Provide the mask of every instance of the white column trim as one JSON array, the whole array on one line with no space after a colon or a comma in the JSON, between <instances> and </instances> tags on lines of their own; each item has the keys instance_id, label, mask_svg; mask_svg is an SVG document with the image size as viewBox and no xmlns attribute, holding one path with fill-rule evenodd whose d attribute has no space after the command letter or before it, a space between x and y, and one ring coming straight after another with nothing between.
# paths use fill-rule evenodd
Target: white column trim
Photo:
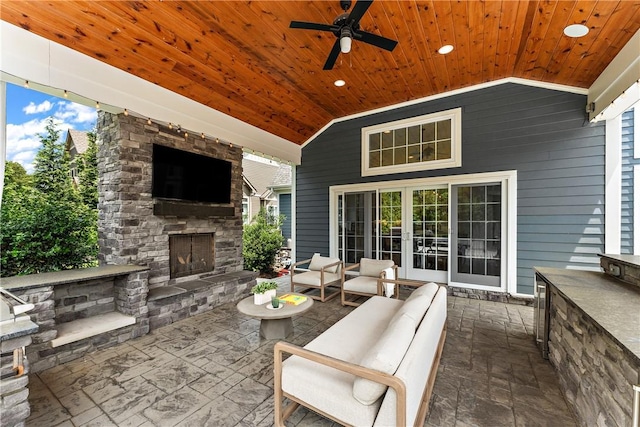
<instances>
[{"instance_id":1,"label":"white column trim","mask_svg":"<svg viewBox=\"0 0 640 427\"><path fill-rule=\"evenodd\" d=\"M634 153L634 158L639 160L640 156L640 102L636 102L634 109L634 131L633 135ZM635 181L634 184L635 186Z\"/></svg>"},{"instance_id":2,"label":"white column trim","mask_svg":"<svg viewBox=\"0 0 640 427\"><path fill-rule=\"evenodd\" d=\"M622 169L621 128L622 120L621 115L606 121L605 146L606 153L605 158L605 244L604 252L608 254L620 254L621 226L621 191Z\"/></svg>"},{"instance_id":3,"label":"white column trim","mask_svg":"<svg viewBox=\"0 0 640 427\"><path fill-rule=\"evenodd\" d=\"M4 183L4 178L6 158L6 147L7 143L6 138L6 133L7 119L6 112L7 108L6 89L6 84L4 81L0 81L0 177L2 177L2 181L0 181L0 207L1 207Z\"/></svg>"}]
</instances>

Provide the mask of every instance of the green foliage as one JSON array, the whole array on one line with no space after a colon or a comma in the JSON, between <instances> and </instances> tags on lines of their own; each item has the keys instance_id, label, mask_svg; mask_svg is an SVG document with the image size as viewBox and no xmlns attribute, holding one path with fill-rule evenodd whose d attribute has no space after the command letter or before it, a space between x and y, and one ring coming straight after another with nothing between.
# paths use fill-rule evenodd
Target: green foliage
<instances>
[{"instance_id":1,"label":"green foliage","mask_svg":"<svg viewBox=\"0 0 640 427\"><path fill-rule=\"evenodd\" d=\"M69 161L64 149L64 143L58 140L60 133L56 128L53 120L49 119L45 134L40 136L43 146L36 156L35 169L32 181L20 165L10 165L7 169L0 216L0 273L3 277L85 267L97 265L97 210L82 203L77 191L73 186L69 170Z\"/></svg>"},{"instance_id":2,"label":"green foliage","mask_svg":"<svg viewBox=\"0 0 640 427\"><path fill-rule=\"evenodd\" d=\"M87 136L88 144L86 151L78 157L78 170L79 184L78 188L81 199L86 206L93 209L97 208L98 196L97 186L98 182L97 151L96 136L95 132L89 132Z\"/></svg>"},{"instance_id":3,"label":"green foliage","mask_svg":"<svg viewBox=\"0 0 640 427\"><path fill-rule=\"evenodd\" d=\"M27 173L23 166L16 162L11 161L7 161L5 165L4 187L6 188L10 186L33 186L33 177L27 174Z\"/></svg>"},{"instance_id":4,"label":"green foliage","mask_svg":"<svg viewBox=\"0 0 640 427\"><path fill-rule=\"evenodd\" d=\"M251 224L245 225L243 235L243 247L244 267L250 270L257 271L263 274L267 274L272 273L276 255L283 243L283 237L280 230L280 226L284 219L282 215L278 217L269 214L263 207L253 219Z\"/></svg>"},{"instance_id":5,"label":"green foliage","mask_svg":"<svg viewBox=\"0 0 640 427\"><path fill-rule=\"evenodd\" d=\"M270 281L266 281L268 282L263 282L257 284L251 288L251 293L254 294L263 294L267 292L269 290L273 290L278 288L278 284L276 282Z\"/></svg>"},{"instance_id":6,"label":"green foliage","mask_svg":"<svg viewBox=\"0 0 640 427\"><path fill-rule=\"evenodd\" d=\"M42 146L36 155L34 165L34 174L35 186L37 190L47 195L55 197L61 197L65 199L77 197L77 193L72 183L69 165L69 157L66 151L64 142L60 140L60 133L55 124L52 117L50 117L45 128L46 133L39 136Z\"/></svg>"}]
</instances>

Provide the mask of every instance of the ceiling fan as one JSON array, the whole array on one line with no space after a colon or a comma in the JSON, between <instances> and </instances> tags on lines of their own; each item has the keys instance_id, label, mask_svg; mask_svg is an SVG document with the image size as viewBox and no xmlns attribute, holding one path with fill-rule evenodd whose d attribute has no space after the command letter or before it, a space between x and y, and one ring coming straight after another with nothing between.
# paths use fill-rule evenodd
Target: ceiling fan
<instances>
[{"instance_id":1,"label":"ceiling fan","mask_svg":"<svg viewBox=\"0 0 640 427\"><path fill-rule=\"evenodd\" d=\"M351 0L341 0L340 5L344 12L337 17L332 24L312 23L308 22L294 21L290 22L290 28L332 32L337 38L325 63L323 69L328 70L332 69L340 52L345 53L350 52L352 40L361 41L392 52L398 42L390 39L360 30L359 22L374 0L367 1L358 0L350 13L346 13L352 4Z\"/></svg>"}]
</instances>

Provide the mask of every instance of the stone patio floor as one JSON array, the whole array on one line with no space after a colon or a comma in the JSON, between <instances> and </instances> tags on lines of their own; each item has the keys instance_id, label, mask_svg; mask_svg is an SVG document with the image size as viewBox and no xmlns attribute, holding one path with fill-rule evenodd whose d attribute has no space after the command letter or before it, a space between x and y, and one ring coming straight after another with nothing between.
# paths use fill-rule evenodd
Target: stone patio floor
<instances>
[{"instance_id":1,"label":"stone patio floor","mask_svg":"<svg viewBox=\"0 0 640 427\"><path fill-rule=\"evenodd\" d=\"M259 335L259 321L239 314L231 302L209 312L157 329L145 336L30 376L30 394L31 414L26 426L269 426L273 425L273 341L261 339ZM424 426L576 426L575 420L563 397L551 365L541 358L533 339L533 309L529 307L449 297L448 333L428 416ZM326 303L316 302L311 310L294 319L294 335L286 340L303 346L353 309L342 307L338 298ZM300 407L289 420L289 426L333 426L330 421Z\"/></svg>"}]
</instances>

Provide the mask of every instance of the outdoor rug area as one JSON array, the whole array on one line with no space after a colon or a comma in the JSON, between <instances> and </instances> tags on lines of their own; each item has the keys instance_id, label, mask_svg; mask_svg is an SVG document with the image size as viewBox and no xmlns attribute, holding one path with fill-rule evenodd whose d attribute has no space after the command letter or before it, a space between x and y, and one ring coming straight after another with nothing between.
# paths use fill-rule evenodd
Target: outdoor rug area
<instances>
[{"instance_id":1,"label":"outdoor rug area","mask_svg":"<svg viewBox=\"0 0 640 427\"><path fill-rule=\"evenodd\" d=\"M148 335L87 356L29 377L31 413L26 426L145 426L273 426L273 341L259 338L259 321L239 314L233 302L203 314L155 330ZM429 413L424 426L576 426L575 422L561 392L551 365L541 358L533 339L533 309L529 307L449 297L448 333ZM326 303L316 302L311 310L294 319L294 334L286 340L303 346L353 309L340 306L339 298ZM331 426L335 423L300 408L287 420L290 426Z\"/></svg>"}]
</instances>

